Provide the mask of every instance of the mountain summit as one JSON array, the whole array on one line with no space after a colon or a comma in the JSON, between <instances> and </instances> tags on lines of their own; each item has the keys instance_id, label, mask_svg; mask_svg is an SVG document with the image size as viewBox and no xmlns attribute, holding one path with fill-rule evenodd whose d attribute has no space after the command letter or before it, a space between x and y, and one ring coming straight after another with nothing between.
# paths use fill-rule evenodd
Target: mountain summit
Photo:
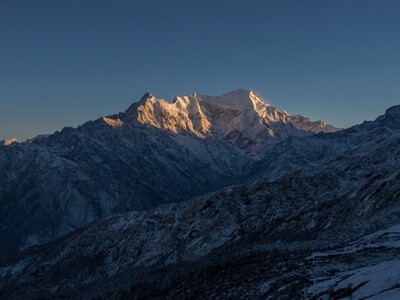
<instances>
[{"instance_id":1,"label":"mountain summit","mask_svg":"<svg viewBox=\"0 0 400 300\"><path fill-rule=\"evenodd\" d=\"M122 116L107 118L106 122L112 126L118 125L122 122L146 124L174 134L191 134L200 138L213 138L229 142L252 156L260 156L261 144L272 144L292 136L303 136L323 132L334 132L340 129L321 121L311 121L307 118L300 115L290 116L286 112L282 112L267 103L253 90L239 89L223 95L215 97L195 93L189 96L176 96L172 103L157 98L148 92L137 102L131 105Z\"/></svg>"}]
</instances>

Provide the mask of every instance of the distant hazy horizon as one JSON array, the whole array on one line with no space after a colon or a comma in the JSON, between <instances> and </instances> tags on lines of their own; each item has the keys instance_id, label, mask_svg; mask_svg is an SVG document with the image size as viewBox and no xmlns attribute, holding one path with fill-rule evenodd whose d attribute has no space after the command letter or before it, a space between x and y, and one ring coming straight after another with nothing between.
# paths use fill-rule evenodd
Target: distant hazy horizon
<instances>
[{"instance_id":1,"label":"distant hazy horizon","mask_svg":"<svg viewBox=\"0 0 400 300\"><path fill-rule=\"evenodd\" d=\"M115 3L108 1L16 1L4 0L0 5L0 139L16 138L23 140L41 134L48 134L67 126L77 126L89 120L123 111L133 102L138 101L146 91L151 91L156 97L171 101L176 95L189 95L195 92L211 95L220 95L239 88L253 89L270 104L291 114L302 114L314 120L319 119L339 127L345 128L378 117L389 107L400 103L400 36L399 1L218 1L119 1Z\"/></svg>"}]
</instances>

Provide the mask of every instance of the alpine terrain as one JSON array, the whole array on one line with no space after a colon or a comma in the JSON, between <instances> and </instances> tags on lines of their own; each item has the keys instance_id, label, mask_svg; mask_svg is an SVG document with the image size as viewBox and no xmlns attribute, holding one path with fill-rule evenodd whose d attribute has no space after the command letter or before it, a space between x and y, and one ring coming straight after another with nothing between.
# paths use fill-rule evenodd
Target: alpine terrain
<instances>
[{"instance_id":1,"label":"alpine terrain","mask_svg":"<svg viewBox=\"0 0 400 300\"><path fill-rule=\"evenodd\" d=\"M11 299L29 298L106 299L192 298L215 299L394 299L400 296L400 106L391 107L375 120L344 129L298 115L292 116L269 105L254 91L242 89L217 97L195 94L176 98L170 103L147 93L124 112L85 123L77 128L67 128L48 136L43 136L24 142L4 141L0 147L0 298Z\"/></svg>"},{"instance_id":2,"label":"alpine terrain","mask_svg":"<svg viewBox=\"0 0 400 300\"><path fill-rule=\"evenodd\" d=\"M113 214L149 209L165 203L178 202L247 180L247 173L269 150L273 145L290 137L302 137L310 135L314 132L333 131L337 129L320 121L316 122L289 116L264 102L255 92L242 89L219 97L212 97L194 94L188 97L176 97L173 103L158 99L147 93L123 113L88 122L77 128L66 128L52 135L38 137L26 142L4 141L0 151L0 237L0 257L33 245L45 243L83 226L93 221Z\"/></svg>"}]
</instances>

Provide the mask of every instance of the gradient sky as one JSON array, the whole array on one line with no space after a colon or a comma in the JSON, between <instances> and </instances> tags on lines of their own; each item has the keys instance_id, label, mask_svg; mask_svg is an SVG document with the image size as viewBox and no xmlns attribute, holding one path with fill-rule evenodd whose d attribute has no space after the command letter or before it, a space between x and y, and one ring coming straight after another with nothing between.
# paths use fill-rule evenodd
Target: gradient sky
<instances>
[{"instance_id":1,"label":"gradient sky","mask_svg":"<svg viewBox=\"0 0 400 300\"><path fill-rule=\"evenodd\" d=\"M0 139L16 137L22 139L53 132L66 126L76 126L88 120L122 111L148 91L160 98L171 100L176 95L186 95L195 92L217 96L240 87L256 90L269 103L292 114L301 113L314 119L322 119L341 127L347 127L360 122L373 119L384 112L387 107L400 103L400 1L354 1L350 0L290 1L188 1L98 1L39 1L0 0Z\"/></svg>"}]
</instances>

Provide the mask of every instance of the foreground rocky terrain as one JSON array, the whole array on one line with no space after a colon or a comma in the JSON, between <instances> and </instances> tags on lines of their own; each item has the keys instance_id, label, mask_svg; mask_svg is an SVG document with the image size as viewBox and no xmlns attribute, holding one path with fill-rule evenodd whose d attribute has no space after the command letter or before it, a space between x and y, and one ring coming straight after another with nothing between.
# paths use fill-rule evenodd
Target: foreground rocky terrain
<instances>
[{"instance_id":1,"label":"foreground rocky terrain","mask_svg":"<svg viewBox=\"0 0 400 300\"><path fill-rule=\"evenodd\" d=\"M161 205L156 208L116 215L96 221L46 245L28 248L16 256L2 262L0 268L0 295L5 298L33 297L102 298L175 298L179 297L214 298L232 298L353 299L385 299L398 297L400 284L399 252L400 224L400 106L394 106L374 121L361 124L348 129L332 133L311 134L297 131L295 127L289 127L297 133L271 142L266 139L262 148L267 150L261 157L257 147L240 144L237 148L257 162L247 165L238 181L244 182L182 202ZM228 143L234 145L235 138Z\"/></svg>"},{"instance_id":2,"label":"foreground rocky terrain","mask_svg":"<svg viewBox=\"0 0 400 300\"><path fill-rule=\"evenodd\" d=\"M140 101L133 104L125 112L85 123L77 128L66 128L51 135L41 136L23 143L18 143L14 140L4 141L0 147L0 257L14 254L32 245L43 244L99 219L118 213L141 211L166 203L183 201L231 185L247 181L250 171L253 178L259 177L261 173L253 168L268 152L271 147L288 138L309 136L321 132L332 132L338 129L321 121L315 122L300 116L292 117L269 105L253 91L241 89L219 97L213 97L195 94L183 97L176 97L172 104L146 93Z\"/></svg>"}]
</instances>

